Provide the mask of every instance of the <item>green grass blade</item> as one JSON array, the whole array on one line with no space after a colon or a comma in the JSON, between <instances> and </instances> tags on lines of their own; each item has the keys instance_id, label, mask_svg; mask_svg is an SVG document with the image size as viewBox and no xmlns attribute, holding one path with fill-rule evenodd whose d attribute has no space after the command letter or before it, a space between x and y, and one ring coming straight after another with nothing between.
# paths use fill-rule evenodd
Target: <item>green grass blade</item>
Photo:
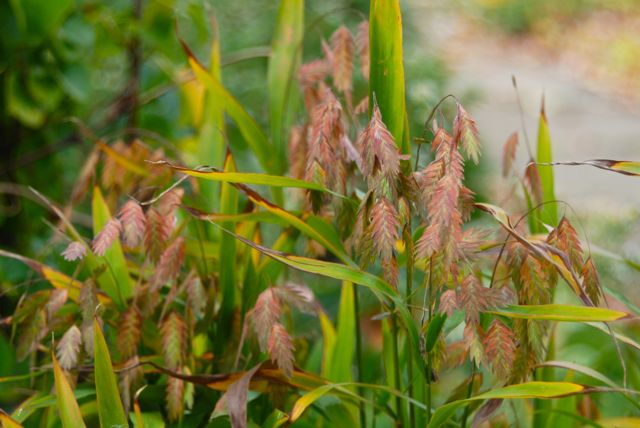
<instances>
[{"instance_id":1,"label":"green grass blade","mask_svg":"<svg viewBox=\"0 0 640 428\"><path fill-rule=\"evenodd\" d=\"M331 367L328 373L328 378L333 381L338 382L348 382L352 380L352 364L355 351L355 339L354 335L355 331L356 315L354 312L354 288L352 283L344 281L342 285L339 309L337 323L337 345L334 350Z\"/></svg>"},{"instance_id":2,"label":"green grass blade","mask_svg":"<svg viewBox=\"0 0 640 428\"><path fill-rule=\"evenodd\" d=\"M500 399L515 399L536 398L547 399L588 392L584 386L578 384L566 382L528 382L522 384L512 385L501 388L494 389L468 399L455 401L442 406L435 411L431 420L427 428L433 428L443 426L453 415L458 409L463 407L475 400Z\"/></svg>"},{"instance_id":3,"label":"green grass blade","mask_svg":"<svg viewBox=\"0 0 640 428\"><path fill-rule=\"evenodd\" d=\"M554 189L554 176L553 167L548 165L539 165L538 170L542 186L542 201L544 204L540 209L540 221L553 227L557 226L558 222L557 204L551 201L556 201ZM540 113L537 146L537 163L549 163L553 162L551 141L547 119L543 105Z\"/></svg>"},{"instance_id":4,"label":"green grass blade","mask_svg":"<svg viewBox=\"0 0 640 428\"><path fill-rule=\"evenodd\" d=\"M281 173L286 170L286 159L287 139L284 133L288 129L287 116L287 111L293 100L294 77L301 58L301 51L304 32L304 0L281 0L275 31L272 41L272 46L267 75L267 83L269 99L270 124L271 138L277 160L276 172Z\"/></svg>"},{"instance_id":5,"label":"green grass blade","mask_svg":"<svg viewBox=\"0 0 640 428\"><path fill-rule=\"evenodd\" d=\"M369 91L370 113L372 110L374 98L380 109L383 121L403 153L410 154L409 139L404 137L406 109L405 104L405 90L402 41L402 21L399 0L370 0L370 23L369 32L370 54L370 86Z\"/></svg>"},{"instance_id":6,"label":"green grass blade","mask_svg":"<svg viewBox=\"0 0 640 428\"><path fill-rule=\"evenodd\" d=\"M106 252L104 256L97 258L99 263L105 263L107 267L105 274L113 277L114 281L104 283L117 288L104 290L113 300L123 306L127 299L133 295L133 287L130 278L123 251L119 239L116 239L110 248ZM98 234L111 217L109 209L99 188L95 186L93 194L92 205L93 228L94 236Z\"/></svg>"},{"instance_id":7,"label":"green grass blade","mask_svg":"<svg viewBox=\"0 0 640 428\"><path fill-rule=\"evenodd\" d=\"M220 338L225 340L231 332L233 317L233 313L236 302L236 242L233 237L226 234L222 234L220 244L220 249L219 258L220 262L219 269L219 278L222 295L222 300L219 319L220 325ZM238 211L238 190L228 183L223 183L221 187L220 199L221 211L224 214L236 214ZM230 153L228 153L225 162L225 171L234 172L236 169L235 163ZM222 227L234 229L233 223L222 223Z\"/></svg>"},{"instance_id":8,"label":"green grass blade","mask_svg":"<svg viewBox=\"0 0 640 428\"><path fill-rule=\"evenodd\" d=\"M165 161L160 161L153 164L165 164L177 171L195 177L207 180L231 183L236 183L256 185L261 185L273 187L279 187L296 188L314 190L324 192L330 192L320 184L298 179L284 176L256 173L247 173L231 171L205 171L173 165Z\"/></svg>"},{"instance_id":9,"label":"green grass blade","mask_svg":"<svg viewBox=\"0 0 640 428\"><path fill-rule=\"evenodd\" d=\"M128 425L119 392L118 387L112 365L108 347L105 340L102 330L97 320L94 320L94 326L95 380L100 424L101 428L127 427Z\"/></svg>"},{"instance_id":10,"label":"green grass blade","mask_svg":"<svg viewBox=\"0 0 640 428\"><path fill-rule=\"evenodd\" d=\"M545 305L515 305L490 312L500 315L511 318L576 322L607 322L619 320L628 316L626 313L605 308L577 306L558 304L549 304Z\"/></svg>"},{"instance_id":11,"label":"green grass blade","mask_svg":"<svg viewBox=\"0 0 640 428\"><path fill-rule=\"evenodd\" d=\"M198 61L186 44L183 44L184 49L188 56L188 60L192 70L197 78L207 89L210 94L220 100L224 105L225 111L236 124L240 132L264 169L271 172L275 172L276 161L271 152L272 148L266 135L255 120L249 114L229 91Z\"/></svg>"},{"instance_id":12,"label":"green grass blade","mask_svg":"<svg viewBox=\"0 0 640 428\"><path fill-rule=\"evenodd\" d=\"M205 87L201 122L198 131L198 139L197 154L199 163L219 167L223 166L225 151L224 103L222 98L217 96L209 87ZM210 62L209 71L211 75L217 82L221 82L220 45L216 21L212 25L212 39L210 51ZM210 211L217 211L219 207L219 191L220 185L216 183L206 182L201 185L200 192L204 208ZM214 229L210 228L212 234Z\"/></svg>"},{"instance_id":13,"label":"green grass blade","mask_svg":"<svg viewBox=\"0 0 640 428\"><path fill-rule=\"evenodd\" d=\"M80 428L86 426L82 418L80 410L70 385L64 373L60 367L57 359L54 353L52 351L52 359L55 383L57 401L57 405L63 428Z\"/></svg>"}]
</instances>

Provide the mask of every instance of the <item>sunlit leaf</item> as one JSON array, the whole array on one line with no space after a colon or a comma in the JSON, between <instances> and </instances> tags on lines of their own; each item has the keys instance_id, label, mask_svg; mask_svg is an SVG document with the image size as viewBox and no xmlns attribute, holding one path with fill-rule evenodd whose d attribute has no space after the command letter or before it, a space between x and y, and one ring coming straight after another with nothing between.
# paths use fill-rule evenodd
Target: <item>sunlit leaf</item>
<instances>
[{"instance_id":1,"label":"sunlit leaf","mask_svg":"<svg viewBox=\"0 0 640 428\"><path fill-rule=\"evenodd\" d=\"M108 347L103 334L101 327L98 322L94 319L93 328L94 331L95 381L100 424L101 428L127 427L128 425L120 396L118 387L112 365Z\"/></svg>"},{"instance_id":2,"label":"sunlit leaf","mask_svg":"<svg viewBox=\"0 0 640 428\"><path fill-rule=\"evenodd\" d=\"M627 317L626 313L605 308L564 305L560 304L549 304L545 305L514 305L490 312L512 318L578 322L615 321Z\"/></svg>"},{"instance_id":3,"label":"sunlit leaf","mask_svg":"<svg viewBox=\"0 0 640 428\"><path fill-rule=\"evenodd\" d=\"M555 227L558 222L557 205L555 201L554 180L553 168L550 166L543 166L543 164L552 162L552 148L548 124L543 104L540 114L539 122L537 146L537 162L541 164L538 168L542 189L542 203L545 204L540 207L540 220L545 224Z\"/></svg>"},{"instance_id":4,"label":"sunlit leaf","mask_svg":"<svg viewBox=\"0 0 640 428\"><path fill-rule=\"evenodd\" d=\"M402 22L399 0L371 0L370 7L369 41L370 47L370 79L369 92L370 114L373 109L373 103L377 102L381 112L382 120L385 124L404 154L410 153L408 142L404 137L406 115L405 100L405 87L404 76Z\"/></svg>"},{"instance_id":5,"label":"sunlit leaf","mask_svg":"<svg viewBox=\"0 0 640 428\"><path fill-rule=\"evenodd\" d=\"M566 382L527 382L527 383L512 385L501 388L497 388L467 399L455 401L444 405L438 408L434 413L427 427L432 428L443 426L458 409L463 407L475 400L500 399L519 399L532 398L547 399L561 397L585 392L585 387L578 384Z\"/></svg>"},{"instance_id":6,"label":"sunlit leaf","mask_svg":"<svg viewBox=\"0 0 640 428\"><path fill-rule=\"evenodd\" d=\"M54 353L52 351L52 359L55 382L56 395L57 399L57 405L63 427L68 428L85 427L83 419L72 389L64 373L60 367Z\"/></svg>"},{"instance_id":7,"label":"sunlit leaf","mask_svg":"<svg viewBox=\"0 0 640 428\"><path fill-rule=\"evenodd\" d=\"M247 112L230 92L224 88L220 81L210 74L197 59L187 45L181 41L184 49L187 55L190 66L199 81L206 86L207 90L213 95L221 100L225 107L225 112L231 117L238 127L240 132L265 170L275 172L275 158L270 154L271 146L266 136L263 131L257 123Z\"/></svg>"},{"instance_id":8,"label":"sunlit leaf","mask_svg":"<svg viewBox=\"0 0 640 428\"><path fill-rule=\"evenodd\" d=\"M281 0L274 33L272 40L272 46L267 73L267 84L269 99L269 106L271 137L277 160L277 166L276 171L280 173L284 172L286 160L286 146L287 138L284 134L287 127L287 113L293 101L292 94L295 89L294 77L301 58L302 42L304 31L304 0Z\"/></svg>"}]
</instances>

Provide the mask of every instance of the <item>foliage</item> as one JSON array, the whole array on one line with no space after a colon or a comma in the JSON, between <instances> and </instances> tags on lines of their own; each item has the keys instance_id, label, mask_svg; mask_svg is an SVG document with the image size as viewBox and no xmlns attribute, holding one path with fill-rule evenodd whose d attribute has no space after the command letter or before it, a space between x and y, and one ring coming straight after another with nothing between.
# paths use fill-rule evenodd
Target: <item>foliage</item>
<instances>
[{"instance_id":1,"label":"foliage","mask_svg":"<svg viewBox=\"0 0 640 428\"><path fill-rule=\"evenodd\" d=\"M0 414L4 424L47 425L60 416L63 425L122 426L130 422L137 426L277 426L294 422L304 426L433 426L511 422L528 418L538 425L554 421L540 418L540 405L520 406L521 400L554 400L546 409L582 420L626 416L640 407L629 379L637 380L637 369L625 366L625 356L640 349L638 343L611 327L637 309L610 310L591 254L567 216L557 219L549 131L542 111L537 159L529 159L521 176L516 165L517 133L505 143L504 176L519 183L524 193L509 213L499 206L477 202L465 178L465 166L479 162L481 150L476 122L456 98L454 117L432 111L422 138L412 142L404 92L400 3L372 0L369 21L340 26L315 46L316 58L302 56L304 1L281 1L267 70L269 119L257 115L223 84L218 39L214 38L207 67L185 40L181 107L193 133L180 151L163 150L137 137L108 143L82 126L84 137L95 140L96 150L80 170L73 198L64 210L36 191L35 198L56 217L57 269L3 249L0 254L34 269L48 284L27 291L4 324L11 327L18 359L29 359L32 373L4 378L2 382L31 383L31 392L11 415ZM622 368L615 381L591 368L555 359L557 322L601 323L602 343L613 344L601 353ZM92 232L77 228L72 215L91 190ZM583 163L630 175L637 174L635 162L596 160ZM626 407L609 409L603 404L609 395L623 395ZM568 370L572 375L560 378L548 373L550 368ZM418 150L431 152L419 163ZM485 212L484 221L471 219ZM206 152L207 162L197 161Z\"/></svg>"}]
</instances>

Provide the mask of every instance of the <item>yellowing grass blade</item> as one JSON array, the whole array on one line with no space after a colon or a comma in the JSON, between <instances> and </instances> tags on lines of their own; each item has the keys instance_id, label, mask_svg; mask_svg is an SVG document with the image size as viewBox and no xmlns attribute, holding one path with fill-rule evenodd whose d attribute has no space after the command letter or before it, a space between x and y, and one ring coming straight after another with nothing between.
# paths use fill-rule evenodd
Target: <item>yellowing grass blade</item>
<instances>
[{"instance_id":1,"label":"yellowing grass blade","mask_svg":"<svg viewBox=\"0 0 640 428\"><path fill-rule=\"evenodd\" d=\"M285 172L287 139L284 133L287 128L287 111L292 101L292 93L294 88L294 77L301 58L302 43L304 26L304 0L281 0L275 31L272 41L272 46L267 75L267 83L269 99L269 103L271 138L277 160L277 173Z\"/></svg>"},{"instance_id":2,"label":"yellowing grass blade","mask_svg":"<svg viewBox=\"0 0 640 428\"><path fill-rule=\"evenodd\" d=\"M63 428L80 428L86 426L82 418L80 410L70 385L64 373L59 365L58 361L54 353L52 351L52 357L57 403L57 405Z\"/></svg>"},{"instance_id":3,"label":"yellowing grass blade","mask_svg":"<svg viewBox=\"0 0 640 428\"><path fill-rule=\"evenodd\" d=\"M577 306L558 304L549 304L545 305L515 305L490 312L511 318L575 322L607 322L619 320L628 317L626 313L605 308Z\"/></svg>"},{"instance_id":4,"label":"yellowing grass blade","mask_svg":"<svg viewBox=\"0 0 640 428\"><path fill-rule=\"evenodd\" d=\"M68 296L73 302L79 302L80 289L83 284L79 281L74 279L39 262L21 255L13 253L0 249L0 256L14 259L22 262L37 272L51 284L54 288L67 290ZM111 299L103 293L98 293L98 299L100 303L107 304L111 302Z\"/></svg>"},{"instance_id":5,"label":"yellowing grass blade","mask_svg":"<svg viewBox=\"0 0 640 428\"><path fill-rule=\"evenodd\" d=\"M101 428L124 427L128 427L128 422L124 412L115 375L113 369L109 352L102 330L97 320L94 320L94 328L95 380L98 409L100 424Z\"/></svg>"},{"instance_id":6,"label":"yellowing grass blade","mask_svg":"<svg viewBox=\"0 0 640 428\"><path fill-rule=\"evenodd\" d=\"M271 172L275 171L275 159L271 153L271 146L265 134L256 121L247 112L232 94L222 85L220 81L213 76L203 66L197 59L185 43L181 41L184 49L187 55L190 66L196 77L207 89L209 93L220 99L224 105L225 111L237 125L240 132L264 169Z\"/></svg>"},{"instance_id":7,"label":"yellowing grass blade","mask_svg":"<svg viewBox=\"0 0 640 428\"><path fill-rule=\"evenodd\" d=\"M593 160L561 162L551 162L547 165L553 166L560 165L579 166L583 165L592 166L601 169L614 172L625 175L632 176L640 176L640 162L636 161L624 161L604 159L593 159Z\"/></svg>"},{"instance_id":8,"label":"yellowing grass blade","mask_svg":"<svg viewBox=\"0 0 640 428\"><path fill-rule=\"evenodd\" d=\"M289 177L258 173L251 173L220 171L209 168L206 170L192 169L171 164L165 161L152 162L157 165L167 165L177 171L191 176L208 180L223 182L270 186L271 187L282 187L306 189L326 192L328 190L319 184L310 182L303 180Z\"/></svg>"},{"instance_id":9,"label":"yellowing grass blade","mask_svg":"<svg viewBox=\"0 0 640 428\"><path fill-rule=\"evenodd\" d=\"M467 405L472 401L476 400L499 399L520 399L531 398L548 399L561 397L588 392L584 386L578 384L566 382L527 382L527 383L512 385L501 388L494 389L468 399L455 401L444 405L440 407L434 412L433 416L428 425L428 428L434 428L443 426L458 409Z\"/></svg>"},{"instance_id":10,"label":"yellowing grass blade","mask_svg":"<svg viewBox=\"0 0 640 428\"><path fill-rule=\"evenodd\" d=\"M124 305L127 299L133 295L133 286L129 274L125 258L119 239L116 239L110 247L106 251L105 256L96 258L98 261L107 264L107 269L104 274L113 277L114 281L106 283L115 286L114 290L110 288L104 290L112 299L122 305ZM92 208L93 225L94 237L98 234L111 217L111 214L100 189L96 186L93 193Z\"/></svg>"},{"instance_id":11,"label":"yellowing grass blade","mask_svg":"<svg viewBox=\"0 0 640 428\"><path fill-rule=\"evenodd\" d=\"M380 109L383 121L393 136L396 143L403 153L410 154L409 139L404 137L406 109L405 104L405 90L402 39L402 20L399 0L371 0L370 7L369 41L370 45L370 84L369 93L370 113L376 101Z\"/></svg>"},{"instance_id":12,"label":"yellowing grass blade","mask_svg":"<svg viewBox=\"0 0 640 428\"><path fill-rule=\"evenodd\" d=\"M200 82L196 81L204 90L204 95L201 101L202 119L199 126L197 138L198 142L197 149L198 162L219 167L223 164L226 149L225 145L224 100ZM212 16L211 21L212 38L210 54L210 66L209 71L211 75L217 82L221 82L220 44L216 19ZM219 184L206 182L201 185L200 192L204 206L208 210L219 210Z\"/></svg>"},{"instance_id":13,"label":"yellowing grass blade","mask_svg":"<svg viewBox=\"0 0 640 428\"><path fill-rule=\"evenodd\" d=\"M24 427L1 409L0 410L0 426L4 428L21 428Z\"/></svg>"},{"instance_id":14,"label":"yellowing grass blade","mask_svg":"<svg viewBox=\"0 0 640 428\"><path fill-rule=\"evenodd\" d=\"M554 189L554 176L552 167L540 165L538 170L542 187L542 200L543 204L540 208L540 221L553 227L557 226L558 221L557 206ZM548 124L544 109L544 103L540 112L537 147L537 162L543 164L552 162L552 148Z\"/></svg>"}]
</instances>

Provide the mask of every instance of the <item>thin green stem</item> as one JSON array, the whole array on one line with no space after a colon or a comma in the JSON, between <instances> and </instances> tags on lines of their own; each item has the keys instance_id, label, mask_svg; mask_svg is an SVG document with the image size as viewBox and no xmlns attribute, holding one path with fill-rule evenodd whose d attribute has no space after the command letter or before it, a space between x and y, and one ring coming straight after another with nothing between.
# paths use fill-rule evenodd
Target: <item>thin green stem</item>
<instances>
[{"instance_id":1,"label":"thin green stem","mask_svg":"<svg viewBox=\"0 0 640 428\"><path fill-rule=\"evenodd\" d=\"M356 347L357 381L359 383L363 383L362 375L363 369L361 332L360 323L358 315L359 313L359 307L358 288L354 287L354 307L355 325ZM365 412L364 401L359 401L359 415L361 428L366 428L366 416ZM364 393L363 387L359 386L358 389L358 395L362 397Z\"/></svg>"},{"instance_id":2,"label":"thin green stem","mask_svg":"<svg viewBox=\"0 0 640 428\"><path fill-rule=\"evenodd\" d=\"M427 409L427 422L431 421L432 411L431 403L432 399L432 372L431 356L429 352L426 355L426 383L425 402ZM427 286L425 292L426 309L428 312L428 322L431 322L432 314L432 293L433 261L433 257L431 257L429 263L429 272Z\"/></svg>"},{"instance_id":3,"label":"thin green stem","mask_svg":"<svg viewBox=\"0 0 640 428\"><path fill-rule=\"evenodd\" d=\"M414 264L414 248L411 233L411 223L409 220L403 231L405 245L406 263L406 296L407 304L413 317L412 291ZM409 384L408 392L411 399L415 399L414 392L413 365L413 349L409 345L408 349L407 364ZM409 423L411 428L415 428L416 424L415 406L411 402L409 405Z\"/></svg>"},{"instance_id":4,"label":"thin green stem","mask_svg":"<svg viewBox=\"0 0 640 428\"><path fill-rule=\"evenodd\" d=\"M395 389L401 393L402 389L400 374L400 363L398 345L398 325L397 315L394 314L391 319L392 329L392 341L393 353L394 375ZM400 396L396 396L396 405L397 417L399 420L403 420L402 401Z\"/></svg>"},{"instance_id":5,"label":"thin green stem","mask_svg":"<svg viewBox=\"0 0 640 428\"><path fill-rule=\"evenodd\" d=\"M472 396L476 372L476 366L474 362L472 362L472 368L470 378L469 385L467 390L466 399L468 399ZM469 406L465 406L461 424L461 428L466 428L468 416L469 416Z\"/></svg>"}]
</instances>

